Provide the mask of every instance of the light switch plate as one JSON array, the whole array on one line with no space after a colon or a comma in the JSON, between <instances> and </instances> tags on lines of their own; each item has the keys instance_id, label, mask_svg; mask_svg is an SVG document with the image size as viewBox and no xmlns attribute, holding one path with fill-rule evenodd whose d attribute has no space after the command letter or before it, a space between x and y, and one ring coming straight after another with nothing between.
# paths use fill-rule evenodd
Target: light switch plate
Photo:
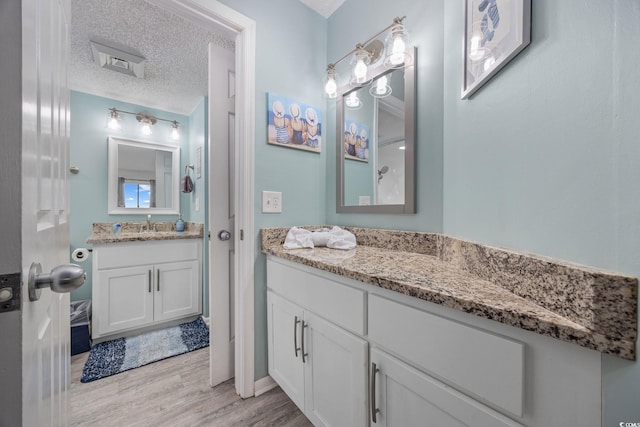
<instances>
[{"instance_id":1,"label":"light switch plate","mask_svg":"<svg viewBox=\"0 0 640 427\"><path fill-rule=\"evenodd\" d=\"M199 197L196 197L195 200L195 211L198 212L200 211L200 202Z\"/></svg>"},{"instance_id":2,"label":"light switch plate","mask_svg":"<svg viewBox=\"0 0 640 427\"><path fill-rule=\"evenodd\" d=\"M273 191L262 191L262 213L282 213L282 193Z\"/></svg>"}]
</instances>

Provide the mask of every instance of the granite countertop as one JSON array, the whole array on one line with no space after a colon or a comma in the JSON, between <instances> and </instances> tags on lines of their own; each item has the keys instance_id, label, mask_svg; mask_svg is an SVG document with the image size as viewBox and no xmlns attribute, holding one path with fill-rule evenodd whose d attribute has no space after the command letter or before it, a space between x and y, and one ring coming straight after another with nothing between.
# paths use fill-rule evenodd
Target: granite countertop
<instances>
[{"instance_id":1,"label":"granite countertop","mask_svg":"<svg viewBox=\"0 0 640 427\"><path fill-rule=\"evenodd\" d=\"M92 235L85 241L90 244L105 244L142 241L171 240L182 239L197 239L203 237L204 225L191 222L185 222L185 230L182 232L175 231L175 222L151 222L151 232L141 231L146 226L146 222L121 222L121 230L118 235L114 235L112 231L112 225L115 223L100 222L102 223L93 223Z\"/></svg>"},{"instance_id":2,"label":"granite countertop","mask_svg":"<svg viewBox=\"0 0 640 427\"><path fill-rule=\"evenodd\" d=\"M537 256L494 248L437 234L344 227L355 234L358 242L357 248L346 251L323 248L285 250L282 246L288 228L262 228L262 249L265 253L451 308L627 359L635 360L635 342L637 338L637 279L612 273Z\"/></svg>"}]
</instances>

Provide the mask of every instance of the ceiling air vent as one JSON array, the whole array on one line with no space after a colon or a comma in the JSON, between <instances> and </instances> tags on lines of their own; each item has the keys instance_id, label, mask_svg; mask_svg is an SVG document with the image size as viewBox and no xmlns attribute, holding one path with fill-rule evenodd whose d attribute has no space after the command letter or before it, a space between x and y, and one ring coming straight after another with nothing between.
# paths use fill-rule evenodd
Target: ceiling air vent
<instances>
[{"instance_id":1,"label":"ceiling air vent","mask_svg":"<svg viewBox=\"0 0 640 427\"><path fill-rule=\"evenodd\" d=\"M139 51L130 47L117 43L98 38L94 38L90 40L93 59L100 67L140 78L144 78L144 66L146 60Z\"/></svg>"}]
</instances>

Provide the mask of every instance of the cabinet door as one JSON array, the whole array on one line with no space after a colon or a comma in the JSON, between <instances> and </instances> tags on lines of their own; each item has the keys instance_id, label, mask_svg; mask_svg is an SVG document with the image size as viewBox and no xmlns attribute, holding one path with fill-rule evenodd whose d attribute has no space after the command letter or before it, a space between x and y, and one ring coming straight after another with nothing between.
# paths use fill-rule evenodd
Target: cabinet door
<instances>
[{"instance_id":1,"label":"cabinet door","mask_svg":"<svg viewBox=\"0 0 640 427\"><path fill-rule=\"evenodd\" d=\"M303 311L299 307L271 292L267 292L268 328L268 356L269 374L280 386L294 403L304 412L304 367L301 357L301 328Z\"/></svg>"},{"instance_id":2,"label":"cabinet door","mask_svg":"<svg viewBox=\"0 0 640 427\"><path fill-rule=\"evenodd\" d=\"M343 426L347 427L366 426L368 418L367 411L367 342L360 338L310 313L305 311L302 349L305 353L305 414L315 426Z\"/></svg>"},{"instance_id":3,"label":"cabinet door","mask_svg":"<svg viewBox=\"0 0 640 427\"><path fill-rule=\"evenodd\" d=\"M373 348L371 352L370 391L372 391L371 406L376 409L375 422L371 413L371 426L388 426L409 427L413 426L454 427L472 426L481 427L523 426L433 378L415 369L380 350ZM378 372L373 372L374 365Z\"/></svg>"},{"instance_id":4,"label":"cabinet door","mask_svg":"<svg viewBox=\"0 0 640 427\"><path fill-rule=\"evenodd\" d=\"M140 266L127 268L99 271L97 283L94 283L94 307L95 313L93 317L94 337L99 337L103 335L147 325L153 323L153 307L154 297L152 281L153 266Z\"/></svg>"},{"instance_id":5,"label":"cabinet door","mask_svg":"<svg viewBox=\"0 0 640 427\"><path fill-rule=\"evenodd\" d=\"M154 319L156 322L174 319L199 314L201 295L199 263L195 261L190 261L162 264L155 265L155 296Z\"/></svg>"}]
</instances>

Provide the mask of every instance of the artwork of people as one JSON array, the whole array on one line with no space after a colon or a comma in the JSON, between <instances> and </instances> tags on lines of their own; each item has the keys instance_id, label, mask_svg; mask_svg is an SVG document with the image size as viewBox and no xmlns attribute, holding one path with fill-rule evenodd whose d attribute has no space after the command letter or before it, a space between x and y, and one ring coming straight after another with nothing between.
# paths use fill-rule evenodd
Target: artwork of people
<instances>
[{"instance_id":1,"label":"artwork of people","mask_svg":"<svg viewBox=\"0 0 640 427\"><path fill-rule=\"evenodd\" d=\"M369 158L369 126L363 125L351 120L345 120L344 145L344 152L345 158L360 161L368 162Z\"/></svg>"},{"instance_id":2,"label":"artwork of people","mask_svg":"<svg viewBox=\"0 0 640 427\"><path fill-rule=\"evenodd\" d=\"M268 135L267 142L271 144L306 150L319 153L321 150L321 126L320 113L318 109L298 101L270 93L268 93Z\"/></svg>"}]
</instances>

